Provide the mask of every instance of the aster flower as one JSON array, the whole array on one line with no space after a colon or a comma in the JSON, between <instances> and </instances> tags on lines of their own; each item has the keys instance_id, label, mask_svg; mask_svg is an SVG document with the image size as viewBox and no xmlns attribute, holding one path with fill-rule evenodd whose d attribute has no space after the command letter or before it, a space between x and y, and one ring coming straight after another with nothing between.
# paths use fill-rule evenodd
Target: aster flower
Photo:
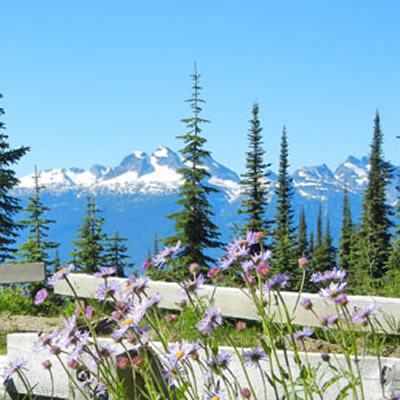
<instances>
[{"instance_id":1,"label":"aster flower","mask_svg":"<svg viewBox=\"0 0 400 400\"><path fill-rule=\"evenodd\" d=\"M244 353L243 358L244 356L244 361L246 365L257 366L255 367L259 366L259 362L267 357L263 349L259 346L258 346L253 349Z\"/></svg>"},{"instance_id":2,"label":"aster flower","mask_svg":"<svg viewBox=\"0 0 400 400\"><path fill-rule=\"evenodd\" d=\"M93 275L97 278L101 278L105 279L115 274L116 272L116 268L112 267L106 267L108 268L103 268L98 272L97 272Z\"/></svg>"},{"instance_id":3,"label":"aster flower","mask_svg":"<svg viewBox=\"0 0 400 400\"><path fill-rule=\"evenodd\" d=\"M119 283L117 281L111 280L105 280L105 281L101 283L98 287L96 291L96 298L100 301L105 301L107 298L114 297L116 293L120 291L121 288Z\"/></svg>"},{"instance_id":4,"label":"aster flower","mask_svg":"<svg viewBox=\"0 0 400 400\"><path fill-rule=\"evenodd\" d=\"M41 288L36 294L34 299L34 303L35 305L39 305L46 301L48 297L48 292L46 288Z\"/></svg>"},{"instance_id":5,"label":"aster flower","mask_svg":"<svg viewBox=\"0 0 400 400\"><path fill-rule=\"evenodd\" d=\"M169 361L173 367L178 363L188 359L193 353L198 351L200 347L198 344L192 344L185 340L183 340L182 343L175 343L171 344L168 348L167 354L165 356Z\"/></svg>"},{"instance_id":6,"label":"aster flower","mask_svg":"<svg viewBox=\"0 0 400 400\"><path fill-rule=\"evenodd\" d=\"M345 293L341 293L336 297L334 298L334 302L340 306L344 306L348 304L348 298L346 294Z\"/></svg>"},{"instance_id":7,"label":"aster flower","mask_svg":"<svg viewBox=\"0 0 400 400\"><path fill-rule=\"evenodd\" d=\"M264 277L268 275L270 271L270 265L264 262L259 264L258 264L256 268L256 272L260 275Z\"/></svg>"},{"instance_id":8,"label":"aster flower","mask_svg":"<svg viewBox=\"0 0 400 400\"><path fill-rule=\"evenodd\" d=\"M215 266L208 271L207 276L209 279L217 281L223 278L222 269L219 268Z\"/></svg>"},{"instance_id":9,"label":"aster flower","mask_svg":"<svg viewBox=\"0 0 400 400\"><path fill-rule=\"evenodd\" d=\"M391 393L388 397L384 397L382 400L399 400L400 398L400 393Z\"/></svg>"},{"instance_id":10,"label":"aster flower","mask_svg":"<svg viewBox=\"0 0 400 400\"><path fill-rule=\"evenodd\" d=\"M69 273L75 269L75 267L73 264L69 264L67 267L59 269L53 276L49 278L48 283L53 286L60 280L67 276Z\"/></svg>"},{"instance_id":11,"label":"aster flower","mask_svg":"<svg viewBox=\"0 0 400 400\"><path fill-rule=\"evenodd\" d=\"M12 362L8 363L8 364L4 369L2 377L3 377L5 382L10 379L14 376L14 374L19 372L23 370L27 370L26 365L27 365L27 361L23 359L17 359Z\"/></svg>"},{"instance_id":12,"label":"aster flower","mask_svg":"<svg viewBox=\"0 0 400 400\"><path fill-rule=\"evenodd\" d=\"M270 290L280 290L286 287L286 285L289 279L287 275L285 274L279 273L268 280L267 285L266 283L263 287L265 293L266 292Z\"/></svg>"},{"instance_id":13,"label":"aster flower","mask_svg":"<svg viewBox=\"0 0 400 400\"><path fill-rule=\"evenodd\" d=\"M144 271L147 271L151 269L152 267L152 263L150 258L147 258L142 264L142 266L141 266Z\"/></svg>"},{"instance_id":14,"label":"aster flower","mask_svg":"<svg viewBox=\"0 0 400 400\"><path fill-rule=\"evenodd\" d=\"M194 293L197 292L200 287L204 284L205 280L203 275L201 274L194 278L196 279L184 281L183 284L184 289L188 292Z\"/></svg>"},{"instance_id":15,"label":"aster flower","mask_svg":"<svg viewBox=\"0 0 400 400\"><path fill-rule=\"evenodd\" d=\"M313 305L310 299L309 298L305 298L300 301L300 306L307 310L311 310L313 306Z\"/></svg>"},{"instance_id":16,"label":"aster flower","mask_svg":"<svg viewBox=\"0 0 400 400\"><path fill-rule=\"evenodd\" d=\"M210 394L207 398L207 400L225 400L226 398L226 396L224 394L222 389L218 386L214 391L210 393Z\"/></svg>"},{"instance_id":17,"label":"aster flower","mask_svg":"<svg viewBox=\"0 0 400 400\"><path fill-rule=\"evenodd\" d=\"M307 337L311 337L314 333L314 330L311 328L303 328L303 330L294 332L294 336L295 340L301 340Z\"/></svg>"},{"instance_id":18,"label":"aster flower","mask_svg":"<svg viewBox=\"0 0 400 400\"><path fill-rule=\"evenodd\" d=\"M210 308L207 312L206 311L205 318L198 323L196 324L196 328L201 332L203 333L210 332L214 329L222 325L222 319L220 311L214 308Z\"/></svg>"},{"instance_id":19,"label":"aster flower","mask_svg":"<svg viewBox=\"0 0 400 400\"><path fill-rule=\"evenodd\" d=\"M219 367L220 369L224 369L228 368L229 364L230 363L232 359L232 355L230 353L222 352L221 352L211 359L208 363L211 368L214 368Z\"/></svg>"},{"instance_id":20,"label":"aster flower","mask_svg":"<svg viewBox=\"0 0 400 400\"><path fill-rule=\"evenodd\" d=\"M309 261L306 257L302 257L298 259L298 264L300 269L305 269L309 263Z\"/></svg>"},{"instance_id":21,"label":"aster flower","mask_svg":"<svg viewBox=\"0 0 400 400\"><path fill-rule=\"evenodd\" d=\"M323 316L319 318L319 322L324 329L326 330L333 326L338 320L338 317L334 315L326 315L328 316Z\"/></svg>"},{"instance_id":22,"label":"aster flower","mask_svg":"<svg viewBox=\"0 0 400 400\"><path fill-rule=\"evenodd\" d=\"M376 303L374 303L370 305L363 308L352 314L352 321L359 324L364 326L368 324L368 320L374 313L377 310L378 306Z\"/></svg>"},{"instance_id":23,"label":"aster flower","mask_svg":"<svg viewBox=\"0 0 400 400\"><path fill-rule=\"evenodd\" d=\"M333 299L335 298L344 291L347 285L347 282L343 282L339 283L331 282L329 286L326 288L322 288L319 292L319 293L321 297L326 299L330 298Z\"/></svg>"},{"instance_id":24,"label":"aster flower","mask_svg":"<svg viewBox=\"0 0 400 400\"><path fill-rule=\"evenodd\" d=\"M157 267L161 267L170 259L177 253L181 246L181 242L180 239L174 247L165 247L160 253L155 256L153 260L153 264Z\"/></svg>"},{"instance_id":25,"label":"aster flower","mask_svg":"<svg viewBox=\"0 0 400 400\"><path fill-rule=\"evenodd\" d=\"M346 276L347 274L346 270L333 268L332 270L326 270L328 271L314 273L311 277L310 282L317 283L318 283L331 280L338 280L342 281Z\"/></svg>"}]
</instances>

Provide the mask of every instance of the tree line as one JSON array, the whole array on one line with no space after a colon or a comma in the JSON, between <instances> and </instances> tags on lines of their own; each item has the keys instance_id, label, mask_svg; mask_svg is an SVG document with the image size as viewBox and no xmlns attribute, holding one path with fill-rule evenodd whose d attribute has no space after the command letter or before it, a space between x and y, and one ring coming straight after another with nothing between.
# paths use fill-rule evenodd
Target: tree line
<instances>
[{"instance_id":1,"label":"tree line","mask_svg":"<svg viewBox=\"0 0 400 400\"><path fill-rule=\"evenodd\" d=\"M347 185L343 191L342 218L338 248L334 247L330 229L329 213L324 222L320 205L315 232L309 234L304 209L300 213L298 221L294 221L293 202L294 191L289 174L289 157L288 134L286 127L282 128L278 180L274 190L278 204L272 217L269 207L268 194L271 190L268 169L270 164L266 163L261 123L259 117L259 106L256 102L252 107L248 133L248 150L246 154L246 168L240 179L242 191L241 202L238 213L244 216L242 227L235 224L234 235L245 235L248 231L263 232L263 238L254 248L254 253L261 247L272 250L271 269L275 272L289 273L291 277L289 288L295 290L299 285L298 258L305 257L309 260L308 269L309 274L333 268L343 268L349 273L350 289L355 293L370 293L371 289L384 290L389 294L400 295L400 221L396 227L392 221L400 219L400 201L395 211L386 202L386 188L393 176L392 168L384 159L382 150L383 140L379 112L375 116L370 156L369 180L363 196L361 221L353 221ZM163 270L149 270L150 277L157 279L180 280L189 277L189 266L194 263L199 264L201 270L207 272L216 261L208 254L210 249L223 248L218 227L212 222L214 215L208 196L219 191L206 180L211 176L204 165L210 153L206 148L207 140L202 136L203 126L210 122L201 116L204 101L201 97L200 75L195 68L192 78L192 95L187 101L191 110L191 116L182 120L187 130L185 134L178 136L185 146L179 151L184 161L184 167L178 170L184 181L178 192L178 211L166 217L174 221L175 227L174 235L160 240L166 246L171 246L180 241L181 247L176 260ZM58 254L58 243L48 239L49 225L55 222L44 217L49 210L41 200L40 176L36 169L34 175L34 192L24 210L27 216L24 220L15 221L15 217L22 209L17 198L9 193L18 183L13 166L29 151L29 147L10 149L4 123L0 121L0 262L15 259L26 262L44 261L49 271L60 268L61 264ZM78 231L70 261L81 271L94 272L105 266L115 266L118 276L124 276L124 269L132 266L127 255L126 238L119 237L117 229L112 237L107 237L102 230L104 221L99 215L99 210L94 196L88 195L85 217ZM14 249L18 232L22 227L28 230L27 242ZM229 275L227 284L240 284L240 268L236 267ZM154 236L154 253L158 252L159 238ZM306 290L314 291L313 283L307 283ZM396 187L400 198L400 182ZM0 118L5 112L0 107Z\"/></svg>"}]
</instances>

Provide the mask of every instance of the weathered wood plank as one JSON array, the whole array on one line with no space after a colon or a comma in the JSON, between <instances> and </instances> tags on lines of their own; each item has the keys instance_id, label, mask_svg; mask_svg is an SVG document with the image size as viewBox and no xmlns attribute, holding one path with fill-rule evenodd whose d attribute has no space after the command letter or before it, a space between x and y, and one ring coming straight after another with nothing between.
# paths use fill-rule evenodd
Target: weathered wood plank
<instances>
[{"instance_id":1,"label":"weathered wood plank","mask_svg":"<svg viewBox=\"0 0 400 400\"><path fill-rule=\"evenodd\" d=\"M25 283L32 282L41 281L45 280L45 268L44 263L40 262L40 263L9 264L0 264L0 284L21 283Z\"/></svg>"},{"instance_id":2,"label":"weathered wood plank","mask_svg":"<svg viewBox=\"0 0 400 400\"><path fill-rule=\"evenodd\" d=\"M49 375L42 367L42 362L47 359L51 360L53 364L52 370L54 381L54 396L69 399L74 398L78 400L82 399L78 392L72 393L69 378L54 355L49 355L48 350L34 351L34 345L38 337L36 333L8 334L8 361L22 358L28 360L26 375L34 389L34 393L38 395L49 395L52 391ZM380 381L382 370L385 379L384 388L386 394L399 391L400 359L383 357L378 361L377 357L366 356L358 359L351 358L354 371L356 362L360 369L365 393L365 400L376 400L383 397ZM318 367L318 377L324 375L323 381L327 381L337 373L325 363L321 363L320 353L310 353L306 354L299 352L300 359L304 362L307 356L307 362L314 367ZM258 400L275 398L272 388L268 385L267 397L264 397L262 380L258 368L248 368L247 372L255 389ZM220 347L220 351L231 354L232 358L230 368L233 374L243 386L247 386L243 370L233 349L229 347ZM132 345L126 342L122 345L115 342L111 339L99 338L99 343L106 348L113 349L114 357L124 353L126 349L130 349ZM277 351L277 355L280 365L285 365L287 359L295 378L300 373L299 368L295 361L293 353L289 351L285 354L281 351ZM339 389L344 387L348 382L342 378L337 384L330 387L324 396L324 400L333 400L337 398ZM340 354L331 354L331 364L338 368L347 368L345 357ZM206 379L203 371L194 362L193 367L199 388L203 387ZM165 354L161 343L151 341L150 346L162 360ZM270 372L270 366L268 361L262 360L260 364L263 371ZM17 377L14 382L21 393L25 389ZM206 356L201 350L199 355L203 360ZM275 371L277 370L277 364L275 358L273 362ZM62 359L65 363L68 359L62 355ZM278 389L281 397L282 390ZM238 353L243 353L241 348Z\"/></svg>"},{"instance_id":3,"label":"weathered wood plank","mask_svg":"<svg viewBox=\"0 0 400 400\"><path fill-rule=\"evenodd\" d=\"M393 334L400 334L400 299L392 298L365 296L348 296L348 307L351 312L376 303L378 307L376 317L380 325L379 330ZM259 319L256 308L247 295L246 290L226 287L218 287L215 292L214 304L226 316L242 319L255 320ZM180 288L177 283L150 281L150 286L147 291L150 295L160 293L162 300L159 307L169 309L179 309L177 303L179 299L178 293ZM101 280L86 274L70 274L69 279L76 291L78 296L84 298L95 298L96 290ZM335 304L331 301L322 300L319 294L302 293L301 298L309 298L313 304L313 309L318 316L323 316L336 313ZM294 324L309 326L320 326L318 319L313 313L298 306L295 313ZM294 309L298 294L294 292L280 292L290 312ZM72 295L72 291L66 282L60 280L55 287L55 292L62 295ZM200 291L200 296L210 298L215 290L214 286L204 285ZM271 306L271 313L277 310L277 305L273 299ZM123 284L127 280L123 278L110 278Z\"/></svg>"}]
</instances>

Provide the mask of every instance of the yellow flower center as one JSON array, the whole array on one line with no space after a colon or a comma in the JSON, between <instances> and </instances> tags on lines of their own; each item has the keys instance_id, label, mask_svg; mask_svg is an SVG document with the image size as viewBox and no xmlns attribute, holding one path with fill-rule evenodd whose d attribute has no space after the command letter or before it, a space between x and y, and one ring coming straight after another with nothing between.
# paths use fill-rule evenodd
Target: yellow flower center
<instances>
[{"instance_id":1,"label":"yellow flower center","mask_svg":"<svg viewBox=\"0 0 400 400\"><path fill-rule=\"evenodd\" d=\"M127 326L133 323L133 320L129 318L130 319L126 319L123 323L125 323L123 324Z\"/></svg>"},{"instance_id":2,"label":"yellow flower center","mask_svg":"<svg viewBox=\"0 0 400 400\"><path fill-rule=\"evenodd\" d=\"M61 268L63 269L58 270L55 275L59 275L66 271L66 268Z\"/></svg>"},{"instance_id":3,"label":"yellow flower center","mask_svg":"<svg viewBox=\"0 0 400 400\"><path fill-rule=\"evenodd\" d=\"M127 291L131 290L132 286L131 284L128 284L126 288Z\"/></svg>"},{"instance_id":4,"label":"yellow flower center","mask_svg":"<svg viewBox=\"0 0 400 400\"><path fill-rule=\"evenodd\" d=\"M218 396L214 396L210 399L213 400L220 400L220 397Z\"/></svg>"},{"instance_id":5,"label":"yellow flower center","mask_svg":"<svg viewBox=\"0 0 400 400\"><path fill-rule=\"evenodd\" d=\"M176 358L179 360L180 359L184 356L184 352L181 350L179 350L176 354Z\"/></svg>"}]
</instances>

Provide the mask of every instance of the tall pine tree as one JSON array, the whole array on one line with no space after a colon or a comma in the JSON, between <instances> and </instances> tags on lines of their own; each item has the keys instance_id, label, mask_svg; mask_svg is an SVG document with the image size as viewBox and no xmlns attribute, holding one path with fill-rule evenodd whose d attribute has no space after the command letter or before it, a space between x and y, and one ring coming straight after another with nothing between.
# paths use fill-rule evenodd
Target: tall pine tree
<instances>
[{"instance_id":1,"label":"tall pine tree","mask_svg":"<svg viewBox=\"0 0 400 400\"><path fill-rule=\"evenodd\" d=\"M133 264L126 261L130 257L126 254L127 252L127 248L125 244L124 244L128 239L120 237L117 229L112 237L106 238L105 257L106 262L108 266L116 269L116 276L121 277L125 277L125 268L132 268Z\"/></svg>"},{"instance_id":2,"label":"tall pine tree","mask_svg":"<svg viewBox=\"0 0 400 400\"><path fill-rule=\"evenodd\" d=\"M386 202L386 187L390 179L391 172L387 162L383 160L383 134L381 130L379 113L377 111L374 122L374 132L371 147L369 177L368 184L363 199L362 228L362 234L365 241L366 257L363 261L365 263L364 268L368 268L371 279L380 279L384 274L390 247L390 232L391 222L389 218L391 214L390 208Z\"/></svg>"},{"instance_id":3,"label":"tall pine tree","mask_svg":"<svg viewBox=\"0 0 400 400\"><path fill-rule=\"evenodd\" d=\"M10 194L10 191L18 184L18 180L12 167L15 164L29 151L29 147L22 146L16 149L11 149L7 140L8 136L4 134L5 127L5 123L0 120L0 263L13 258L13 254L16 249L12 246L16 243L17 231L22 227L12 219L21 209L18 199ZM0 107L0 118L4 114L4 110ZM0 92L0 99L4 96Z\"/></svg>"},{"instance_id":4,"label":"tall pine tree","mask_svg":"<svg viewBox=\"0 0 400 400\"><path fill-rule=\"evenodd\" d=\"M27 241L18 248L18 255L24 262L44 262L47 268L46 269L48 274L54 273L48 268L55 263L50 257L49 251L57 249L58 243L54 241L48 240L49 225L56 221L45 218L45 214L51 209L44 205L41 199L41 192L44 188L39 182L40 177L36 167L35 168L33 179L34 179L34 194L28 198L28 203L24 210L28 214L27 219L19 221L20 224L28 228L28 234Z\"/></svg>"},{"instance_id":5,"label":"tall pine tree","mask_svg":"<svg viewBox=\"0 0 400 400\"><path fill-rule=\"evenodd\" d=\"M349 201L349 197L347 184L344 189L343 196L342 210L341 231L340 236L338 253L339 263L340 267L346 270L351 274L351 255L352 241L354 238L354 231L350 205Z\"/></svg>"},{"instance_id":6,"label":"tall pine tree","mask_svg":"<svg viewBox=\"0 0 400 400\"><path fill-rule=\"evenodd\" d=\"M293 214L291 201L293 194L293 190L288 171L289 166L288 159L288 148L286 128L284 127L282 132L280 156L280 164L278 181L275 193L277 197L277 204L275 218L275 227L272 236L272 249L273 265L276 271L290 274L291 278L292 288L295 280L298 275L297 261L295 255L295 230L293 226Z\"/></svg>"},{"instance_id":7,"label":"tall pine tree","mask_svg":"<svg viewBox=\"0 0 400 400\"><path fill-rule=\"evenodd\" d=\"M192 116L182 120L188 129L187 133L177 137L183 140L185 146L180 152L186 166L177 171L183 176L183 183L178 194L180 198L176 202L182 209L166 217L175 220L175 235L163 240L163 244L170 245L175 244L180 240L182 244L182 249L178 255L179 261L169 273L175 278L181 278L189 274L187 267L192 263L196 262L204 267L214 260L204 252L208 249L220 247L218 227L211 220L213 214L208 198L211 193L216 193L217 189L208 185L206 179L211 176L204 166L205 160L210 156L210 152L204 149L207 140L201 136L201 126L209 121L200 117L201 105L205 101L199 97L201 88L199 82L200 77L195 66L195 71L191 76L193 81L191 98L186 100L190 105Z\"/></svg>"},{"instance_id":8,"label":"tall pine tree","mask_svg":"<svg viewBox=\"0 0 400 400\"><path fill-rule=\"evenodd\" d=\"M306 257L308 258L310 256L309 251L309 244L307 238L307 227L305 214L304 207L303 207L300 212L299 217L299 222L298 226L297 237L296 254L297 258Z\"/></svg>"},{"instance_id":9,"label":"tall pine tree","mask_svg":"<svg viewBox=\"0 0 400 400\"><path fill-rule=\"evenodd\" d=\"M248 230L255 232L260 231L264 232L268 237L270 223L266 218L265 214L267 203L267 197L268 183L267 178L269 174L266 170L271 164L264 164L263 157L265 153L262 146L262 130L258 116L259 112L259 105L255 103L252 109L252 113L253 117L250 121L250 128L248 134L249 146L249 150L246 154L246 173L242 174L242 178L240 182L242 189L243 198L241 202L241 206L238 212L246 216L246 221L241 230L242 235Z\"/></svg>"},{"instance_id":10,"label":"tall pine tree","mask_svg":"<svg viewBox=\"0 0 400 400\"><path fill-rule=\"evenodd\" d=\"M86 217L82 220L83 224L78 230L78 240L74 241L73 240L74 248L71 253L72 261L79 270L83 272L93 273L99 271L100 267L106 265L106 259L104 253L104 249L105 235L102 231L104 220L98 217L99 211L95 198L88 195L87 200Z\"/></svg>"}]
</instances>

